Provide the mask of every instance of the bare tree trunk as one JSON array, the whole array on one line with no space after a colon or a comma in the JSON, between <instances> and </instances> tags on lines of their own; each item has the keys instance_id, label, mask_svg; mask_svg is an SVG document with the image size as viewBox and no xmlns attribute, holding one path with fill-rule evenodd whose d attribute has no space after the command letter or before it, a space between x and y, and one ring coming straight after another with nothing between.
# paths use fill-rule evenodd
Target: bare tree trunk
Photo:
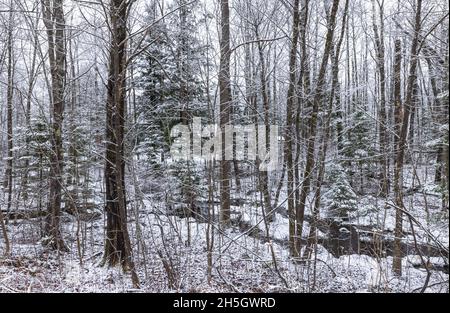
<instances>
[{"instance_id":1,"label":"bare tree trunk","mask_svg":"<svg viewBox=\"0 0 450 313\"><path fill-rule=\"evenodd\" d=\"M261 80L261 91L262 95L264 116L265 134L265 141L266 145L265 150L268 154L270 147L270 119L269 115L270 111L270 108L267 83L266 74L266 62L264 57L264 53L261 41L259 41L259 36L258 27L256 26L255 32L258 43L258 51L261 68L260 78ZM265 213L265 217L267 222L272 222L273 218L271 200L271 196L268 185L269 183L268 173L266 169L260 172L260 177L261 181L260 184L263 195L264 207ZM259 173L259 164L257 164L257 170ZM258 160L260 158L257 156Z\"/></svg>"},{"instance_id":2,"label":"bare tree trunk","mask_svg":"<svg viewBox=\"0 0 450 313\"><path fill-rule=\"evenodd\" d=\"M75 119L77 102L78 92L78 85L76 79L75 54L74 49L72 44L73 40L69 41L70 70L71 76L70 104L69 127L69 132L70 143L68 151L70 166L68 170L67 187L68 185L67 200L65 206L66 212L73 214L77 214L78 208L77 209L78 185L78 177L77 162L78 158L76 129ZM71 30L68 34L72 34Z\"/></svg>"},{"instance_id":3,"label":"bare tree trunk","mask_svg":"<svg viewBox=\"0 0 450 313\"><path fill-rule=\"evenodd\" d=\"M280 179L279 179L274 198L273 205L274 208L277 207L279 198L283 184L286 171L286 163L283 159L283 165L281 171Z\"/></svg>"},{"instance_id":4,"label":"bare tree trunk","mask_svg":"<svg viewBox=\"0 0 450 313\"><path fill-rule=\"evenodd\" d=\"M410 145L414 145L414 132L416 125L415 125L417 106L419 102L418 98L419 88L418 84L417 75L413 85L410 112L410 119L407 138ZM410 155L407 155L406 162L411 162L412 154L408 154Z\"/></svg>"},{"instance_id":5,"label":"bare tree trunk","mask_svg":"<svg viewBox=\"0 0 450 313\"><path fill-rule=\"evenodd\" d=\"M385 197L389 192L389 178L387 153L388 141L388 134L386 128L387 119L386 112L386 85L385 62L384 32L384 2L378 2L379 8L380 30L378 29L378 25L375 19L375 0L372 0L373 16L373 28L376 50L376 60L379 77L380 92L379 113L379 138L381 158L381 183L380 194Z\"/></svg>"},{"instance_id":6,"label":"bare tree trunk","mask_svg":"<svg viewBox=\"0 0 450 313\"><path fill-rule=\"evenodd\" d=\"M299 206L300 196L300 173L299 169L301 156L301 138L307 138L308 134L308 128L303 125L308 125L310 118L309 113L311 109L312 105L310 97L311 89L310 71L308 46L306 44L307 31L309 6L309 0L305 0L302 6L300 14L300 32L299 36L301 52L302 52L300 66L300 71L298 79L299 90L302 90L302 96L298 97L299 101L296 111L296 116L295 120L296 126L296 147L294 165L294 190L295 200L294 200L296 211ZM301 118L301 114L305 112L307 117Z\"/></svg>"},{"instance_id":7,"label":"bare tree trunk","mask_svg":"<svg viewBox=\"0 0 450 313\"><path fill-rule=\"evenodd\" d=\"M286 119L286 123L284 151L284 155L287 171L287 187L288 205L289 227L289 248L291 256L297 255L295 249L296 236L295 235L295 219L294 196L294 190L293 186L294 180L293 153L293 118L295 98L295 93L297 58L297 51L299 32L300 11L299 10L299 0L295 0L293 8L292 41L289 58L289 86L287 96Z\"/></svg>"},{"instance_id":8,"label":"bare tree trunk","mask_svg":"<svg viewBox=\"0 0 450 313\"><path fill-rule=\"evenodd\" d=\"M42 0L43 14L48 40L48 53L50 65L52 86L51 90L52 102L51 100L52 109L51 111L52 117L51 138L52 152L50 156L50 189L48 207L48 213L44 233L47 238L46 242L53 249L63 251L67 251L60 229L60 218L61 208L63 163L62 142L62 133L64 106L64 96L66 69L65 25L63 6L63 0L53 0L52 5L49 0Z\"/></svg>"},{"instance_id":9,"label":"bare tree trunk","mask_svg":"<svg viewBox=\"0 0 450 313\"><path fill-rule=\"evenodd\" d=\"M395 237L394 242L393 271L397 276L402 276L402 256L401 247L402 227L402 214L401 210L405 210L402 191L403 185L403 169L405 150L405 146L407 142L408 129L410 117L411 108L413 104L414 85L417 78L418 48L418 43L419 33L421 29L421 14L422 0L417 0L414 29L414 35L411 48L409 73L407 85L407 90L405 103L402 108L398 102L397 93L400 93L397 79L399 75L398 70L400 59L400 41L396 41L396 58L394 74L396 78L395 87L396 109L398 114L397 118L401 120L398 129L399 133L397 133L399 137L398 141L395 168L395 202L397 207L396 212L396 220L394 233Z\"/></svg>"},{"instance_id":10,"label":"bare tree trunk","mask_svg":"<svg viewBox=\"0 0 450 313\"><path fill-rule=\"evenodd\" d=\"M180 75L180 88L179 92L180 102L181 107L180 114L181 123L184 125L188 125L190 120L189 111L189 96L187 70L187 66L186 62L188 58L187 53L186 55L188 49L187 44L186 36L184 33L186 27L187 9L185 5L186 0L180 0L180 8L179 12L180 22L180 29L181 33L180 37L180 41L178 49L178 57L177 65L179 69Z\"/></svg>"},{"instance_id":11,"label":"bare tree trunk","mask_svg":"<svg viewBox=\"0 0 450 313\"><path fill-rule=\"evenodd\" d=\"M26 99L26 104L25 121L27 129L31 129L31 102L33 90L35 84L36 78L36 65L38 46L39 42L37 29L34 29L33 44L33 53L31 66L29 74L29 78ZM26 152L27 157L25 159L24 171L21 184L22 186L22 192L23 200L28 201L28 188L29 166L30 161L28 157L30 153L29 149L30 139L27 135L26 144ZM40 16L39 6L37 1L36 12L36 16L35 23L32 27L36 28L39 22Z\"/></svg>"},{"instance_id":12,"label":"bare tree trunk","mask_svg":"<svg viewBox=\"0 0 450 313\"><path fill-rule=\"evenodd\" d=\"M394 100L395 110L394 114L395 124L395 152L398 153L397 149L399 148L399 142L400 126L402 121L401 84L401 56L402 58L401 42L398 38L395 41L395 49L394 72ZM398 238L395 242L394 254L394 262L393 267L398 269L396 270L401 273L401 263L400 244L400 240L402 225L402 215L401 211L397 209L396 214L395 231L396 229L395 237ZM396 196L396 199L402 197L400 181L400 172L398 169L397 161L396 160L394 175L394 192ZM397 251L398 255L395 255Z\"/></svg>"},{"instance_id":13,"label":"bare tree trunk","mask_svg":"<svg viewBox=\"0 0 450 313\"><path fill-rule=\"evenodd\" d=\"M112 0L110 7L111 42L109 60L109 72L107 88L106 119L106 161L104 175L106 190L106 203L105 207L107 223L105 246L103 263L112 266L122 265L124 272L130 270L134 287L139 287L139 282L132 257L132 250L127 225L126 191L125 185L124 137L126 114L126 106L125 102L126 90L126 56L127 36L126 25L128 10L128 2L124 0Z\"/></svg>"},{"instance_id":14,"label":"bare tree trunk","mask_svg":"<svg viewBox=\"0 0 450 313\"><path fill-rule=\"evenodd\" d=\"M319 218L319 212L321 197L321 187L324 179L325 171L325 163L329 141L331 136L331 124L333 108L333 102L336 102L336 109L340 108L340 95L339 72L339 61L341 48L344 36L349 3L349 0L346 0L342 21L342 25L338 42L331 58L333 62L332 65L332 85L325 125L323 126L325 134L323 135L322 144L319 154L319 167L314 198L314 206L312 210L312 214L313 216L308 239L307 245L304 252L303 257L309 259L311 256L312 250L312 246L317 243L317 225Z\"/></svg>"},{"instance_id":15,"label":"bare tree trunk","mask_svg":"<svg viewBox=\"0 0 450 313\"><path fill-rule=\"evenodd\" d=\"M213 260L214 238L214 230L213 226L215 216L214 203L214 177L213 179L214 166L213 161L209 161L206 166L208 173L208 208L206 234L206 239L207 261L207 278L208 284L211 284L212 278Z\"/></svg>"},{"instance_id":16,"label":"bare tree trunk","mask_svg":"<svg viewBox=\"0 0 450 313\"><path fill-rule=\"evenodd\" d=\"M230 161L225 159L225 149L230 147L225 146L225 125L230 122L231 95L230 76L230 58L231 54L230 45L229 5L228 0L221 0L221 27L220 50L219 91L220 89L220 124L222 140L222 153L220 163L220 167L221 171L220 176L220 189L221 205L220 220L222 225L226 227L230 224Z\"/></svg>"},{"instance_id":17,"label":"bare tree trunk","mask_svg":"<svg viewBox=\"0 0 450 313\"><path fill-rule=\"evenodd\" d=\"M449 177L450 173L449 147L448 140L449 140L447 131L447 144L445 144L442 153L443 164L442 165L443 175L442 180L442 184L446 190L448 190L450 181ZM448 90L449 88L449 58L448 41L447 37L447 42L446 55L444 65L445 74L444 85L443 89ZM448 124L449 107L449 103L447 100L442 108L443 115L441 115ZM444 211L449 209L449 192L443 194L442 207ZM447 117L447 119L444 118Z\"/></svg>"},{"instance_id":18,"label":"bare tree trunk","mask_svg":"<svg viewBox=\"0 0 450 313\"><path fill-rule=\"evenodd\" d=\"M5 219L2 211L0 208L0 224L2 231L3 238L5 246L5 250L4 254L5 256L9 256L10 252L10 244L9 237L7 231L7 229L5 223Z\"/></svg>"},{"instance_id":19,"label":"bare tree trunk","mask_svg":"<svg viewBox=\"0 0 450 313\"><path fill-rule=\"evenodd\" d=\"M9 211L11 207L12 196L13 172L13 133L13 91L14 77L13 79L14 71L13 48L13 40L12 36L13 28L13 22L14 2L10 0L10 6L7 41L7 53L8 57L7 72L7 137L7 150L8 148L5 176L4 189L6 189L8 193L7 204L7 211ZM7 223L7 220L4 221Z\"/></svg>"},{"instance_id":20,"label":"bare tree trunk","mask_svg":"<svg viewBox=\"0 0 450 313\"><path fill-rule=\"evenodd\" d=\"M433 103L432 112L433 120L439 123L442 123L442 117L448 116L448 110L444 110L446 105L448 108L448 103L446 104L441 103L439 96L441 90L438 88L436 79L437 71L435 70L431 61L433 55L424 45L423 49L428 68L430 80L430 83L433 95ZM445 175L442 174L445 169L445 144L439 144L437 148L436 161L435 179L434 180L436 184L442 184L445 180ZM444 81L448 81L448 79L444 79Z\"/></svg>"},{"instance_id":21,"label":"bare tree trunk","mask_svg":"<svg viewBox=\"0 0 450 313\"><path fill-rule=\"evenodd\" d=\"M333 36L336 22L336 18L339 5L339 0L334 0L327 25L328 30L327 32L324 53L319 71L314 97L311 117L309 125L309 135L307 141L307 154L300 197L299 206L296 211L296 232L298 239L296 243L296 255L299 256L301 249L301 238L303 227L304 214L306 203L306 199L309 192L314 165L317 119L320 103L323 98L323 90L325 82L325 77L328 61L332 48Z\"/></svg>"}]
</instances>

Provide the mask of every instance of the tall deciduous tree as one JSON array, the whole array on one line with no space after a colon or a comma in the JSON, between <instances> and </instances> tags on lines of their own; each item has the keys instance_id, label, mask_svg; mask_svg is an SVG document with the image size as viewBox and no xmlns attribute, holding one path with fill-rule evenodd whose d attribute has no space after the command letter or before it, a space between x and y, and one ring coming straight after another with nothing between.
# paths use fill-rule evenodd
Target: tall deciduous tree
<instances>
[{"instance_id":1,"label":"tall deciduous tree","mask_svg":"<svg viewBox=\"0 0 450 313\"><path fill-rule=\"evenodd\" d=\"M48 213L44 232L46 237L45 242L49 244L53 249L62 250L68 250L64 242L60 229L60 222L63 176L63 161L62 132L64 113L64 97L66 69L65 21L63 7L63 0L42 0L43 17L46 28L48 44L48 54L51 76L51 115L52 119L51 134L51 140L52 152L50 155L50 189L48 205Z\"/></svg>"},{"instance_id":2,"label":"tall deciduous tree","mask_svg":"<svg viewBox=\"0 0 450 313\"><path fill-rule=\"evenodd\" d=\"M222 138L221 142L222 146L220 166L221 171L220 176L220 184L221 212L220 216L222 225L230 225L230 161L225 159L226 149L225 136L225 127L230 121L230 113L232 102L230 79L230 59L231 55L230 42L230 19L229 0L221 0L221 15L220 60L219 79L220 101L220 125Z\"/></svg>"},{"instance_id":3,"label":"tall deciduous tree","mask_svg":"<svg viewBox=\"0 0 450 313\"><path fill-rule=\"evenodd\" d=\"M127 19L129 7L129 1L123 0L111 0L110 5L110 28L109 69L107 87L106 118L106 144L104 177L106 188L105 208L107 221L105 249L103 262L111 266L121 265L124 270L131 270L133 284L138 288L139 282L134 266L131 244L127 226L127 214L125 180L124 138L126 115L126 68L127 58L126 54L127 40Z\"/></svg>"},{"instance_id":4,"label":"tall deciduous tree","mask_svg":"<svg viewBox=\"0 0 450 313\"><path fill-rule=\"evenodd\" d=\"M379 138L381 158L381 186L380 190L382 195L386 196L389 191L389 170L387 153L388 141L388 135L386 127L387 120L386 113L386 75L385 66L384 25L384 0L377 0L379 13L379 26L375 17L376 11L375 0L372 1L373 14L373 28L376 52L376 61L379 77L379 93L380 97L379 106Z\"/></svg>"},{"instance_id":5,"label":"tall deciduous tree","mask_svg":"<svg viewBox=\"0 0 450 313\"><path fill-rule=\"evenodd\" d=\"M395 166L394 180L395 190L395 203L397 207L396 216L394 249L393 268L393 272L397 275L401 276L402 272L402 263L401 240L403 230L402 229L402 212L405 208L403 201L403 168L411 110L413 103L414 90L417 78L418 51L419 45L419 39L422 23L421 18L422 0L417 0L416 5L415 12L414 33L412 42L410 55L409 74L407 83L407 87L405 103L401 108L398 113L400 113L398 117L400 124L398 128L398 142Z\"/></svg>"},{"instance_id":6,"label":"tall deciduous tree","mask_svg":"<svg viewBox=\"0 0 450 313\"><path fill-rule=\"evenodd\" d=\"M289 57L289 84L287 96L286 117L286 126L284 142L284 158L286 163L287 173L287 187L288 205L289 227L289 241L290 253L292 256L296 256L295 249L295 243L296 239L295 234L295 219L294 196L293 184L294 180L293 153L293 118L295 99L296 70L297 64L297 51L299 32L300 13L299 6L300 2L299 0L295 0L293 8L292 41Z\"/></svg>"},{"instance_id":7,"label":"tall deciduous tree","mask_svg":"<svg viewBox=\"0 0 450 313\"><path fill-rule=\"evenodd\" d=\"M323 98L324 88L326 82L325 78L328 61L331 53L333 42L333 38L336 22L336 18L339 5L339 0L334 0L329 17L327 25L327 31L324 52L319 70L312 107L312 113L311 118L309 121L309 131L307 141L307 153L301 189L299 205L296 209L296 234L299 239L296 242L296 255L299 255L301 250L301 238L303 227L304 214L306 202L306 198L309 192L311 183L314 165L315 153L317 118L319 112L320 104Z\"/></svg>"},{"instance_id":8,"label":"tall deciduous tree","mask_svg":"<svg viewBox=\"0 0 450 313\"><path fill-rule=\"evenodd\" d=\"M7 206L7 210L9 211L11 207L12 196L13 188L13 149L14 145L13 138L13 112L14 78L13 32L14 14L13 16L14 8L14 2L10 0L10 7L8 27L7 42L7 53L8 57L7 66L7 132L7 150L8 148L5 176L4 186L8 193ZM7 246L8 250L10 248Z\"/></svg>"}]
</instances>

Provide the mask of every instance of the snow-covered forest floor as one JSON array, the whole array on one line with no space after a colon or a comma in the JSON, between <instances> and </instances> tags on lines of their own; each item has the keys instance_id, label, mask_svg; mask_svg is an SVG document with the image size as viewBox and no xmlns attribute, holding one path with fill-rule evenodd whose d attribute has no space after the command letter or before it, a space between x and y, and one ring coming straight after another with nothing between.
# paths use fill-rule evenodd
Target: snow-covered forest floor
<instances>
[{"instance_id":1,"label":"snow-covered forest floor","mask_svg":"<svg viewBox=\"0 0 450 313\"><path fill-rule=\"evenodd\" d=\"M133 289L129 275L123 274L120 268L110 268L101 265L104 240L104 218L93 213L89 220L64 213L62 220L63 232L71 252L59 254L50 251L41 245L41 227L40 218L12 221L7 225L13 251L9 258L0 260L0 290L6 292L420 292L426 280L427 273L417 252L409 223L404 223L406 254L403 259L403 275L400 279L392 274L392 256L384 253L391 248L381 248L379 254L369 245L336 255L340 249L333 246L326 231L319 231L319 244L309 261L293 262L288 253L288 221L283 202L268 230L270 235L268 240L261 210L258 206L248 204L232 207L232 228L221 230L218 223L211 223L214 235L212 274L210 283L207 276L208 263L206 236L208 224L203 216L185 218L174 213L165 203L152 200L151 195L141 194L141 204L134 204L129 216L129 225L136 265L142 289ZM405 198L409 212L423 228L414 225L417 244L435 249L439 243L448 248L448 214L441 210L439 197L430 193L424 197L422 193L415 192ZM343 226L352 225L363 228L358 229L360 242L376 243L376 231L382 240L378 242L384 246L393 236L395 210L373 196L363 196L358 199L359 208ZM449 292L448 255L439 255L440 251L425 250L421 251L423 259L428 265L431 273L425 292ZM309 233L309 224L306 218L304 235ZM97 180L96 189L101 192L101 182ZM325 208L321 208L323 218L327 215ZM249 191L247 198L257 197ZM426 197L428 201L426 210L423 201ZM275 265L270 246L274 249ZM345 229L339 229L345 234Z\"/></svg>"}]
</instances>

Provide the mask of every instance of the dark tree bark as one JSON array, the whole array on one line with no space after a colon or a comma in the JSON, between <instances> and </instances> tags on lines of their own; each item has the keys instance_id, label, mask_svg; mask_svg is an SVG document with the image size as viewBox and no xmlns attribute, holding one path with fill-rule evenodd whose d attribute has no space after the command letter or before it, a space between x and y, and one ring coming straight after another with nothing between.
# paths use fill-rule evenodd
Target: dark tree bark
<instances>
[{"instance_id":1,"label":"dark tree bark","mask_svg":"<svg viewBox=\"0 0 450 313\"><path fill-rule=\"evenodd\" d=\"M112 266L121 265L124 271L131 271L132 280L135 287L139 287L139 281L135 271L130 240L127 225L126 191L125 186L124 134L126 117L126 68L127 26L128 0L111 0L110 7L110 22L111 42L109 54L109 71L107 87L106 120L106 161L104 175L106 190L106 203L105 207L107 222L105 246L103 263Z\"/></svg>"},{"instance_id":2,"label":"dark tree bark","mask_svg":"<svg viewBox=\"0 0 450 313\"><path fill-rule=\"evenodd\" d=\"M230 147L225 146L225 125L229 124L230 120L230 110L232 102L230 79L230 58L231 54L230 43L229 7L229 0L221 0L221 27L220 50L219 90L220 92L220 123L222 138L222 153L220 163L220 167L221 171L220 176L220 189L221 207L220 218L222 226L228 226L230 222L230 161L225 159L225 149Z\"/></svg>"},{"instance_id":3,"label":"dark tree bark","mask_svg":"<svg viewBox=\"0 0 450 313\"><path fill-rule=\"evenodd\" d=\"M60 218L61 210L63 162L62 141L62 132L64 109L64 96L66 69L65 23L63 8L63 0L48 0L42 0L43 14L48 40L48 53L51 75L51 101L52 109L51 140L52 152L50 155L50 186L48 208L44 232L46 239L44 243L48 244L51 248L62 251L67 251L68 249L65 244L60 229Z\"/></svg>"},{"instance_id":4,"label":"dark tree bark","mask_svg":"<svg viewBox=\"0 0 450 313\"><path fill-rule=\"evenodd\" d=\"M401 87L401 67L402 57L401 40L396 38L395 43L394 70L394 117L395 137L394 144L395 148L395 152L398 153L399 143L400 126L402 121L402 110ZM394 191L395 195L401 199L402 196L401 192L400 179L400 171L397 170L398 165L396 160L394 175ZM402 221L402 215L401 211L397 209L396 211L395 234L396 239L401 237ZM396 251L400 251L400 238L394 242L396 248L394 250L394 265L397 269L400 268L401 273L401 255L395 255Z\"/></svg>"},{"instance_id":5,"label":"dark tree bark","mask_svg":"<svg viewBox=\"0 0 450 313\"><path fill-rule=\"evenodd\" d=\"M393 270L394 274L401 276L402 274L402 258L401 247L402 227L402 210L405 210L402 191L403 185L403 167L410 117L411 109L413 105L413 99L415 86L417 78L418 50L419 35L421 28L421 14L422 0L417 0L414 29L414 34L411 47L409 71L405 104L400 110L398 118L401 118L400 125L398 128L398 142L395 166L395 202L397 207L396 212L396 223L394 232L395 236L394 243ZM397 76L397 72L395 71L395 76ZM396 46L396 53L397 49L397 43Z\"/></svg>"},{"instance_id":6,"label":"dark tree bark","mask_svg":"<svg viewBox=\"0 0 450 313\"><path fill-rule=\"evenodd\" d=\"M432 59L437 57L433 52L424 42L422 50L426 60L429 73L430 82L431 88L433 95L432 116L434 121L440 124L443 124L448 113L448 109L446 111L446 107L448 108L448 103L441 103L439 96L441 90L438 86L437 81L437 74L438 72L435 68L433 64ZM443 175L444 168L445 164L445 144L439 144L437 148L436 160L435 179L434 179L436 184L440 184L445 182L445 175ZM449 80L444 77L444 82Z\"/></svg>"},{"instance_id":7,"label":"dark tree bark","mask_svg":"<svg viewBox=\"0 0 450 313\"><path fill-rule=\"evenodd\" d=\"M188 125L190 121L189 110L189 98L187 65L186 63L188 59L187 52L188 50L186 36L184 33L186 26L187 11L186 4L186 0L181 0L180 3L179 15L180 21L180 30L182 33L180 36L180 41L178 49L178 64L180 75L180 89L179 93L181 110L180 108L180 117L182 125Z\"/></svg>"},{"instance_id":8,"label":"dark tree bark","mask_svg":"<svg viewBox=\"0 0 450 313\"><path fill-rule=\"evenodd\" d=\"M263 49L262 44L259 37L258 27L256 25L255 35L256 33L256 39L258 42L258 49L259 59L261 67L260 80L261 78L261 91L262 95L264 116L265 134L265 141L266 145L265 150L268 154L270 147L270 108L268 92L268 85L266 77L266 61L264 57L264 53ZM267 222L273 222L273 217L271 201L271 196L268 185L269 183L268 173L267 170L259 171L259 157L257 157L257 171L259 172L260 182L260 186L263 196L265 216Z\"/></svg>"},{"instance_id":9,"label":"dark tree bark","mask_svg":"<svg viewBox=\"0 0 450 313\"><path fill-rule=\"evenodd\" d=\"M11 1L11 6L9 19L8 32L7 46L8 62L8 77L7 100L7 146L8 152L7 154L8 158L6 166L4 185L3 187L8 191L7 211L9 211L11 205L12 187L12 177L13 155L12 156L13 148L13 136L12 113L13 82L12 63L12 24L13 10L12 6L13 2ZM0 208L0 224L2 231L3 238L5 246L5 256L8 256L10 252L10 243L8 235L6 225L7 222Z\"/></svg>"},{"instance_id":10,"label":"dark tree bark","mask_svg":"<svg viewBox=\"0 0 450 313\"><path fill-rule=\"evenodd\" d=\"M331 53L337 13L339 5L339 0L334 0L331 10L327 25L327 32L324 52L319 70L313 102L312 113L309 123L309 134L307 140L307 152L306 161L301 189L299 205L296 210L296 236L300 239L302 234L303 228L304 213L306 204L306 199L309 192L314 165L315 151L317 120L320 104L323 98L326 71L329 57ZM299 256L301 249L301 240L297 240L295 251L297 256Z\"/></svg>"},{"instance_id":11,"label":"dark tree bark","mask_svg":"<svg viewBox=\"0 0 450 313\"><path fill-rule=\"evenodd\" d=\"M387 196L389 189L389 173L388 169L389 167L387 154L388 140L388 135L386 127L387 120L386 111L386 85L385 62L384 31L384 2L378 2L379 6L379 10L380 30L375 18L375 0L373 0L373 28L376 51L376 60L379 77L379 91L380 95L379 110L379 139L381 158L381 173L380 194L383 196Z\"/></svg>"},{"instance_id":12,"label":"dark tree bark","mask_svg":"<svg viewBox=\"0 0 450 313\"><path fill-rule=\"evenodd\" d=\"M10 8L8 28L7 43L7 53L8 57L7 68L7 133L7 150L8 148L5 176L4 187L7 191L8 195L7 202L7 210L9 211L11 207L13 184L13 148L14 144L13 139L13 95L14 85L13 77L14 73L13 48L13 40L12 36L13 28L13 1L10 1L11 8Z\"/></svg>"},{"instance_id":13,"label":"dark tree bark","mask_svg":"<svg viewBox=\"0 0 450 313\"><path fill-rule=\"evenodd\" d=\"M311 256L312 250L312 246L317 243L317 226L319 218L319 211L321 199L321 187L324 179L325 171L325 163L329 141L331 136L331 124L333 107L333 103L335 103L336 110L340 110L340 95L339 72L339 61L341 48L344 36L349 3L350 0L346 0L342 20L342 26L340 32L340 36L333 53L331 57L332 61L332 82L331 91L325 125L323 126L324 132L322 143L319 153L319 169L317 177L314 198L314 205L312 212L313 217L312 220L306 248L302 257L309 259Z\"/></svg>"},{"instance_id":14,"label":"dark tree bark","mask_svg":"<svg viewBox=\"0 0 450 313\"><path fill-rule=\"evenodd\" d=\"M294 187L293 189L294 179L293 152L293 129L294 123L293 119L295 99L295 93L297 58L297 51L299 32L300 13L299 6L300 2L299 0L295 0L293 10L292 41L289 58L289 86L287 95L286 124L284 150L284 159L286 163L287 173L287 187L288 205L289 227L289 248L291 256L295 256L295 244L296 240L295 231L295 219L294 196Z\"/></svg>"},{"instance_id":15,"label":"dark tree bark","mask_svg":"<svg viewBox=\"0 0 450 313\"><path fill-rule=\"evenodd\" d=\"M311 118L310 114L312 106L310 97L311 91L309 56L309 48L306 44L307 40L307 31L309 8L309 0L305 0L302 6L300 14L300 25L299 38L301 51L300 72L298 76L298 80L299 90L302 90L302 96L297 96L298 102L296 112L295 122L296 134L296 147L294 163L294 204L295 208L299 208L300 194L300 169L299 171L301 155L301 140L307 138L309 130L307 126ZM306 115L302 118L302 114Z\"/></svg>"}]
</instances>

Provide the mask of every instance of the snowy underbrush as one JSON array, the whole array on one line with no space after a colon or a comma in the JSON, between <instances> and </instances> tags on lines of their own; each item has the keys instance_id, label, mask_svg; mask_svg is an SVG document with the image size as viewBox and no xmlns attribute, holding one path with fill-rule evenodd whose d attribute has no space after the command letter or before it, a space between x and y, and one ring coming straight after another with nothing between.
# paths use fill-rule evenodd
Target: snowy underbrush
<instances>
[{"instance_id":1,"label":"snowy underbrush","mask_svg":"<svg viewBox=\"0 0 450 313\"><path fill-rule=\"evenodd\" d=\"M282 242L276 240L266 241L241 232L236 226L223 231L214 226L211 279L208 284L207 260L208 254L206 241L207 223L196 223L194 219L189 219L152 213L146 210L129 223L137 270L141 284L141 290L132 289L131 278L119 269L100 266L103 242L103 223L102 219L80 224L69 216L63 226L70 252L59 255L48 251L39 244L39 221L31 220L15 225L11 223L7 226L12 244L12 253L10 257L0 259L0 291L5 292L413 292L418 292L423 285L427 274L425 269L415 267L417 256L404 257L403 277L397 278L391 274L392 257L376 259L366 255L347 255L335 258L319 244L316 254L307 263L295 263L290 260L288 251ZM433 270L426 292L446 292L448 288L448 274ZM274 224L270 226L269 232L276 239L287 240L287 219L277 214ZM255 215L242 218L255 221L259 216ZM168 269L163 264L169 264L172 280L170 284ZM272 258L271 245L276 257Z\"/></svg>"}]
</instances>

